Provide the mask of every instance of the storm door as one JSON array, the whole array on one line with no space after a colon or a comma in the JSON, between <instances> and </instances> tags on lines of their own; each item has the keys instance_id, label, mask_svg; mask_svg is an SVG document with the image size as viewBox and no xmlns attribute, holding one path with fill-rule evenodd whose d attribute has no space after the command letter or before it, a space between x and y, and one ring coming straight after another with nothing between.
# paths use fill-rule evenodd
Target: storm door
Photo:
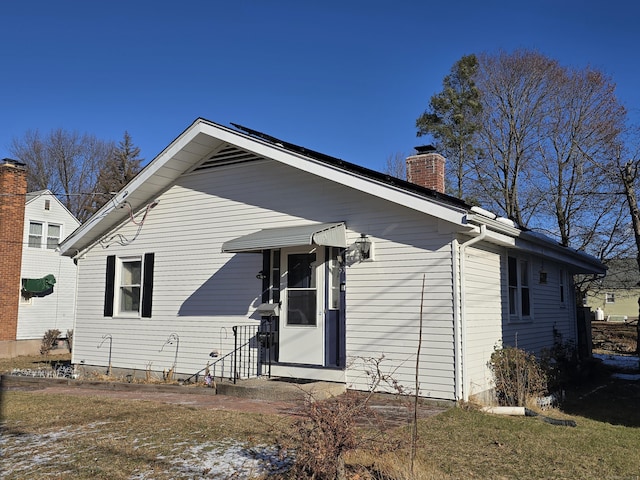
<instances>
[{"instance_id":1,"label":"storm door","mask_svg":"<svg viewBox=\"0 0 640 480\"><path fill-rule=\"evenodd\" d=\"M324 249L313 246L293 249L283 249L281 256L281 296L279 362L313 365L323 365L324 353L324 275L322 266L324 261Z\"/></svg>"}]
</instances>

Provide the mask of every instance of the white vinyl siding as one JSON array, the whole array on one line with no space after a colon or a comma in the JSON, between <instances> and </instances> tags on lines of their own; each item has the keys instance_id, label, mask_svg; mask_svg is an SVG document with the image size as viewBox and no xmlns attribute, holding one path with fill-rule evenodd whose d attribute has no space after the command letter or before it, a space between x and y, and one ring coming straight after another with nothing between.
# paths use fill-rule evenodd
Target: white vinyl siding
<instances>
[{"instance_id":1,"label":"white vinyl siding","mask_svg":"<svg viewBox=\"0 0 640 480\"><path fill-rule=\"evenodd\" d=\"M424 328L420 372L420 390L425 396L454 399L451 233L439 233L437 221L408 209L277 163L266 162L222 167L185 176L158 198L159 203L149 214L136 240L128 246L113 244L106 250L97 244L80 259L78 318L74 363L105 365L105 351L95 349L103 335L113 335L113 367L162 370L173 365L175 351L161 348L171 333L178 333L180 340L176 372L190 374L205 367L214 348L228 354L233 344L232 325L256 324L255 308L261 301L261 283L255 276L262 268L262 254L221 254L222 243L260 229L314 223L345 221L348 228L348 243L352 244L364 232L375 244L375 261L348 264L346 273L347 363L352 365L365 358L384 358L380 366L406 388L413 389L423 275L426 279L424 298ZM156 252L154 279L153 318L139 321L103 317L105 255L132 256L141 255L147 251ZM368 380L359 369L347 367L346 384L359 389L367 388ZM139 226L128 223L117 231L129 238L134 236Z\"/></svg>"},{"instance_id":2,"label":"white vinyl siding","mask_svg":"<svg viewBox=\"0 0 640 480\"><path fill-rule=\"evenodd\" d=\"M554 338L554 328L561 336L563 341L577 343L576 311L574 289L572 278L567 269L560 265L547 261L543 262L539 259L533 258L528 261L531 272L538 272L542 270L547 271L547 283L540 283L537 279L537 275L532 275L535 280L531 282L530 287L531 302L535 311L535 322L511 322L508 317L504 320L503 342L508 345L515 346L539 355L542 349L552 347ZM558 292L560 288L560 269L565 270L565 301L562 305ZM507 283L505 279L502 286L506 293ZM503 260L506 269L506 254Z\"/></svg>"},{"instance_id":3,"label":"white vinyl siding","mask_svg":"<svg viewBox=\"0 0 640 480\"><path fill-rule=\"evenodd\" d=\"M80 224L57 199L49 194L35 196L25 203L25 223L23 241L29 248L23 248L21 278L41 278L49 274L55 275L56 281L52 293L43 297L34 297L28 302L20 302L18 314L17 340L41 339L48 329L59 329L64 336L67 330L73 329L76 293L76 266L71 258L61 256L55 249L60 241ZM33 223L39 225L38 236L32 228ZM50 204L46 209L46 202ZM18 287L15 294L19 294Z\"/></svg>"},{"instance_id":4,"label":"white vinyl siding","mask_svg":"<svg viewBox=\"0 0 640 480\"><path fill-rule=\"evenodd\" d=\"M495 348L500 342L502 335L503 314L502 309L502 288L501 284L502 270L501 252L498 247L487 245L475 246L467 248L463 257L465 278L461 280L464 291L464 323L467 330L464 336L466 356L462 362L466 362L464 390L467 396L477 395L488 390L493 387L493 379L488 363Z\"/></svg>"}]
</instances>

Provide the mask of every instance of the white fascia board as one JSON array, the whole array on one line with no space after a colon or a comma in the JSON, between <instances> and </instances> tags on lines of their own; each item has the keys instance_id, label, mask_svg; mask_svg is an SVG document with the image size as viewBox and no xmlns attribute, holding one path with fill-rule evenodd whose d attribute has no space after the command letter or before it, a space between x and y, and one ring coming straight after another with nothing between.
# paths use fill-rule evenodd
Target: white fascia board
<instances>
[{"instance_id":1,"label":"white fascia board","mask_svg":"<svg viewBox=\"0 0 640 480\"><path fill-rule=\"evenodd\" d=\"M492 230L486 228L483 240L484 241L497 245L507 247L515 247L516 243L516 239L512 236ZM480 236L482 232L481 231L480 225L472 225L473 229L463 234L474 238Z\"/></svg>"},{"instance_id":2,"label":"white fascia board","mask_svg":"<svg viewBox=\"0 0 640 480\"><path fill-rule=\"evenodd\" d=\"M550 243L542 240L536 235L527 235L527 232L523 232L523 234L516 242L516 248L522 249L559 262L571 265L577 273L594 274L606 274L606 268L598 259L586 253L568 247L564 247L556 243Z\"/></svg>"},{"instance_id":3,"label":"white fascia board","mask_svg":"<svg viewBox=\"0 0 640 480\"><path fill-rule=\"evenodd\" d=\"M550 237L534 232L529 232L518 229L481 215L469 214L469 221L474 224L483 224L487 226L487 242L494 238L503 239L504 243L494 242L499 244L542 256L563 263L571 265L581 273L595 273L602 274L606 272L606 267L596 258L584 252L560 245Z\"/></svg>"},{"instance_id":4,"label":"white fascia board","mask_svg":"<svg viewBox=\"0 0 640 480\"><path fill-rule=\"evenodd\" d=\"M106 216L110 214L135 191L152 177L193 140L203 130L201 120L197 120L153 160L136 176L86 222L62 242L60 246L62 255L73 256L76 249L71 247L92 234L91 233ZM162 184L168 186L184 172L175 169L173 176L164 177ZM123 212L120 217L110 224L111 229L128 217L128 212ZM159 186L157 194L164 188ZM93 237L88 243L95 243ZM83 243L83 250L89 246ZM135 209L140 205L131 205Z\"/></svg>"},{"instance_id":5,"label":"white fascia board","mask_svg":"<svg viewBox=\"0 0 640 480\"><path fill-rule=\"evenodd\" d=\"M211 134L224 141L263 157L272 159L281 163L355 189L387 200L466 228L471 228L466 221L467 210L442 203L398 188L372 179L359 176L355 174L313 159L300 154L296 154L287 150L251 137L247 137L234 131L226 131L214 126L209 126L216 131Z\"/></svg>"}]
</instances>

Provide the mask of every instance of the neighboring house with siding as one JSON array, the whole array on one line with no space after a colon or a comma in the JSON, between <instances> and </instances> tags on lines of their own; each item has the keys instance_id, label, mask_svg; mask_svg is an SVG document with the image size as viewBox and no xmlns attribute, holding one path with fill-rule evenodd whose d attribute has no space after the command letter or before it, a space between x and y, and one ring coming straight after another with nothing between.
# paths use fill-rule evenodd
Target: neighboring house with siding
<instances>
[{"instance_id":1,"label":"neighboring house with siding","mask_svg":"<svg viewBox=\"0 0 640 480\"><path fill-rule=\"evenodd\" d=\"M638 270L638 264L636 258L621 258L612 260L607 263L608 270L606 277L593 282L585 297L584 302L593 312L602 312L595 314L595 320L599 314L604 321L630 321L638 318L638 301L640 297L640 274Z\"/></svg>"},{"instance_id":2,"label":"neighboring house with siding","mask_svg":"<svg viewBox=\"0 0 640 480\"><path fill-rule=\"evenodd\" d=\"M423 323L419 378L421 396L449 400L465 400L492 388L487 362L497 343L512 344L536 352L553 345L554 329L566 340L578 341L572 274L605 272L604 266L594 257L558 245L552 239L517 228L512 222L444 194L444 157L424 149L407 159L408 182L293 145L243 127L229 128L199 118L98 212L61 244L62 253L78 262L78 288L73 363L132 370L173 370L181 376L195 373L217 358L229 362L234 346L234 332L260 326L261 333L248 337L248 347L269 346L260 353L262 360L271 359L271 376L329 380L362 390L369 388L365 359L382 359L381 368L408 389L414 385L421 310ZM237 376L257 374L234 367ZM111 348L98 348L107 338Z\"/></svg>"},{"instance_id":3,"label":"neighboring house with siding","mask_svg":"<svg viewBox=\"0 0 640 480\"><path fill-rule=\"evenodd\" d=\"M0 314L0 357L7 357L39 353L42 339L47 330L59 329L63 338L68 330L73 329L76 288L76 267L73 259L60 255L59 243L79 226L79 222L49 190L26 193L26 166L14 160L4 159L1 166L2 182L0 221L3 235L0 241L3 251L3 260L0 275L2 286L0 293L3 308Z\"/></svg>"},{"instance_id":4,"label":"neighboring house with siding","mask_svg":"<svg viewBox=\"0 0 640 480\"><path fill-rule=\"evenodd\" d=\"M56 329L60 331L62 336L66 336L68 330L73 330L76 287L76 278L77 268L73 260L59 254L59 244L81 224L73 215L57 198L50 190L29 192L26 196L21 278L21 290L16 339L20 341L31 341L39 347L40 341L47 330Z\"/></svg>"}]
</instances>

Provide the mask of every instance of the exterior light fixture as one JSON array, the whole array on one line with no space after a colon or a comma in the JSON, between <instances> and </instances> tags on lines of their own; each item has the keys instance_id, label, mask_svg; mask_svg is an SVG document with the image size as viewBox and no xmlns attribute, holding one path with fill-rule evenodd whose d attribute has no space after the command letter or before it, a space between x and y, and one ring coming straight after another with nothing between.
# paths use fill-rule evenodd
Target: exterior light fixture
<instances>
[{"instance_id":1,"label":"exterior light fixture","mask_svg":"<svg viewBox=\"0 0 640 480\"><path fill-rule=\"evenodd\" d=\"M546 271L542 269L539 273L539 283L542 284L546 284L547 282L547 273Z\"/></svg>"},{"instance_id":2,"label":"exterior light fixture","mask_svg":"<svg viewBox=\"0 0 640 480\"><path fill-rule=\"evenodd\" d=\"M357 250L359 254L361 261L368 260L372 258L372 253L371 249L372 245L371 241L367 235L363 233L355 242Z\"/></svg>"}]
</instances>

